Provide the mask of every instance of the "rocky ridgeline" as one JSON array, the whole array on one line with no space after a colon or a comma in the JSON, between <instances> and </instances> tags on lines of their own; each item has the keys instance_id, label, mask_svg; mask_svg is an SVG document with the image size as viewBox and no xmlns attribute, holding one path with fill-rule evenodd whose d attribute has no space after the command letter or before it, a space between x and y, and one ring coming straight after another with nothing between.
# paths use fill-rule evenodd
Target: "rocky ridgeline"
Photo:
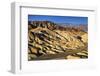
<instances>
[{"instance_id":1,"label":"rocky ridgeline","mask_svg":"<svg viewBox=\"0 0 100 76\"><path fill-rule=\"evenodd\" d=\"M48 21L29 21L28 24L28 60L37 60L54 59L68 59L83 58L87 58L88 56L87 48L88 42L88 35L86 31L83 31L85 30L81 28L81 29L74 27L66 27L60 26L52 22Z\"/></svg>"}]
</instances>

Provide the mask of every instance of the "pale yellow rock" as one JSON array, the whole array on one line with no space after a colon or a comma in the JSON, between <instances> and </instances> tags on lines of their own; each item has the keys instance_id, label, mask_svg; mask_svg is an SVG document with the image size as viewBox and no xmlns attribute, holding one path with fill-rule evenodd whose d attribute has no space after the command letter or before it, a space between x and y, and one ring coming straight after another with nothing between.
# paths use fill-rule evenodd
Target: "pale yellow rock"
<instances>
[{"instance_id":1,"label":"pale yellow rock","mask_svg":"<svg viewBox=\"0 0 100 76\"><path fill-rule=\"evenodd\" d=\"M47 54L57 54L55 52L49 50L48 49Z\"/></svg>"},{"instance_id":2,"label":"pale yellow rock","mask_svg":"<svg viewBox=\"0 0 100 76\"><path fill-rule=\"evenodd\" d=\"M77 57L69 55L65 58L68 59L80 59L80 57Z\"/></svg>"},{"instance_id":3,"label":"pale yellow rock","mask_svg":"<svg viewBox=\"0 0 100 76\"><path fill-rule=\"evenodd\" d=\"M87 54L79 52L79 53L76 54L80 55L87 55Z\"/></svg>"},{"instance_id":4,"label":"pale yellow rock","mask_svg":"<svg viewBox=\"0 0 100 76\"><path fill-rule=\"evenodd\" d=\"M28 58L30 59L31 58L36 58L37 56L33 54L28 54Z\"/></svg>"},{"instance_id":5,"label":"pale yellow rock","mask_svg":"<svg viewBox=\"0 0 100 76\"><path fill-rule=\"evenodd\" d=\"M88 34L85 34L80 37L82 37L82 41L85 43L89 42L88 41Z\"/></svg>"},{"instance_id":6,"label":"pale yellow rock","mask_svg":"<svg viewBox=\"0 0 100 76\"><path fill-rule=\"evenodd\" d=\"M58 33L64 37L68 40L68 42L62 38L61 42L59 43L65 47L65 46L69 46L66 48L71 49L75 49L75 48L84 46L84 44L79 40L74 37L73 38L73 33L68 31L62 31L56 30L57 34ZM66 42L65 43L65 44L62 43Z\"/></svg>"}]
</instances>

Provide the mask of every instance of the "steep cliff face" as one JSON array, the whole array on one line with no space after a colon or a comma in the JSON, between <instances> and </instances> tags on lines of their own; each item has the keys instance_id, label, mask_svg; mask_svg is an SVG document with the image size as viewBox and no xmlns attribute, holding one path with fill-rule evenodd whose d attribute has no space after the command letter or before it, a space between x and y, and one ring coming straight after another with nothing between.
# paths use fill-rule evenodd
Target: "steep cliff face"
<instances>
[{"instance_id":1,"label":"steep cliff face","mask_svg":"<svg viewBox=\"0 0 100 76\"><path fill-rule=\"evenodd\" d=\"M87 36L88 35L87 32L84 31L84 29L80 29L75 27L71 27L67 26L69 27L60 26L52 22L48 21L29 21L28 24L28 60L39 60L44 59L42 60L49 59L59 59L63 58L67 59L82 58L86 58L88 57L87 48L88 41Z\"/></svg>"}]
</instances>

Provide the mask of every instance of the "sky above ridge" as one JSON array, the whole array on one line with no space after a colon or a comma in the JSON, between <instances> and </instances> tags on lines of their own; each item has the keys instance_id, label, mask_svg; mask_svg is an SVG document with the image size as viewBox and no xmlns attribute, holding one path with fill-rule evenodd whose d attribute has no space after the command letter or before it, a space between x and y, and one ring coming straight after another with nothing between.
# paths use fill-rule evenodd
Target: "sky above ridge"
<instances>
[{"instance_id":1,"label":"sky above ridge","mask_svg":"<svg viewBox=\"0 0 100 76\"><path fill-rule=\"evenodd\" d=\"M67 23L76 24L80 24L87 25L88 23L88 17L74 16L58 16L44 15L28 15L28 21L51 21L57 23Z\"/></svg>"}]
</instances>

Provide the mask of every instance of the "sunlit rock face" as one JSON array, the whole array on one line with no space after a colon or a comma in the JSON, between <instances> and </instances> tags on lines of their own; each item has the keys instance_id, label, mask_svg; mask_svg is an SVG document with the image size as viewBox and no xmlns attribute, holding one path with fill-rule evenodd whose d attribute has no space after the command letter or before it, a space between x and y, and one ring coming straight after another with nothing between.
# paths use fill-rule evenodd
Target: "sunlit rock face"
<instances>
[{"instance_id":1,"label":"sunlit rock face","mask_svg":"<svg viewBox=\"0 0 100 76\"><path fill-rule=\"evenodd\" d=\"M77 27L78 26L60 26L60 25L50 21L29 21L28 24L28 60L38 60L55 59L74 59L79 58L77 59L82 58L88 58L88 53L87 49L88 41L88 34L84 28L86 28L86 25L85 27L81 26L81 25Z\"/></svg>"}]
</instances>

